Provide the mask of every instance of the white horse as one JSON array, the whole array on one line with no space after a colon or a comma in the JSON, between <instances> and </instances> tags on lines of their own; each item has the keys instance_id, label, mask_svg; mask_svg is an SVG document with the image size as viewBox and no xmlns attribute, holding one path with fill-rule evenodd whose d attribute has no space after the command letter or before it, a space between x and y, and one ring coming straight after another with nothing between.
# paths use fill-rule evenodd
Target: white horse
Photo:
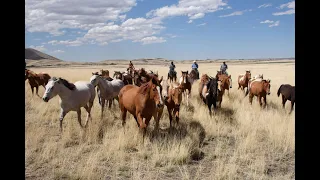
<instances>
[{"instance_id":1,"label":"white horse","mask_svg":"<svg viewBox=\"0 0 320 180\"><path fill-rule=\"evenodd\" d=\"M105 100L109 100L110 102L114 97L119 103L118 96L118 95L120 91L124 85L124 83L122 80L118 79L114 79L111 81L109 81L105 79L98 75L94 75L90 78L90 82L94 87L97 86L98 86L100 91L98 96L101 98L101 119L103 118L103 114L105 102Z\"/></svg>"},{"instance_id":2,"label":"white horse","mask_svg":"<svg viewBox=\"0 0 320 180\"><path fill-rule=\"evenodd\" d=\"M42 99L47 102L51 99L57 95L59 95L60 99L60 105L61 109L60 116L60 130L62 133L62 122L67 113L71 111L76 111L78 116L78 122L82 128L87 126L88 120L90 116L91 119L91 110L96 94L94 86L90 82L78 81L73 84L64 79L60 78L52 77L46 85L46 89ZM81 107L85 108L87 112L87 116L85 126L82 126L81 121Z\"/></svg>"}]
</instances>

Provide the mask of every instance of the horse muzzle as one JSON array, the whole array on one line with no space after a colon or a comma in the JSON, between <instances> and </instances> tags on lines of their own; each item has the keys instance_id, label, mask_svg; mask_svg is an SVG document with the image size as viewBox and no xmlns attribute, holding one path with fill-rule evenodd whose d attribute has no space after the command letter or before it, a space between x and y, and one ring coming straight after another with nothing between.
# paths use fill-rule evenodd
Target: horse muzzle
<instances>
[{"instance_id":1,"label":"horse muzzle","mask_svg":"<svg viewBox=\"0 0 320 180\"><path fill-rule=\"evenodd\" d=\"M159 103L158 105L157 103L157 108L162 108L163 106L163 105Z\"/></svg>"},{"instance_id":2,"label":"horse muzzle","mask_svg":"<svg viewBox=\"0 0 320 180\"><path fill-rule=\"evenodd\" d=\"M48 102L50 100L48 99L50 98L46 97L41 98L44 100L42 101Z\"/></svg>"}]
</instances>

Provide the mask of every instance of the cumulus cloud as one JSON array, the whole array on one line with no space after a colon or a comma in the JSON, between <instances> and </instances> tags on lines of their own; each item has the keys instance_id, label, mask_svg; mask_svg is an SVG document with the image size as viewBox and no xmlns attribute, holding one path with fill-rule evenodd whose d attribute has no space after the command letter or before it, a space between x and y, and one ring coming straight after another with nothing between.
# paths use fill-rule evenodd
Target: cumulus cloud
<instances>
[{"instance_id":1,"label":"cumulus cloud","mask_svg":"<svg viewBox=\"0 0 320 180\"><path fill-rule=\"evenodd\" d=\"M59 41L55 40L49 41L48 44L55 45L59 45L74 46L79 46L83 44L84 42L79 38L75 40L63 40Z\"/></svg>"},{"instance_id":2,"label":"cumulus cloud","mask_svg":"<svg viewBox=\"0 0 320 180\"><path fill-rule=\"evenodd\" d=\"M278 8L279 9L283 9L287 8L289 10L278 12L273 13L273 15L277 16L282 15L288 15L295 14L295 1L290 1L292 2L289 2L285 4L280 5Z\"/></svg>"},{"instance_id":3,"label":"cumulus cloud","mask_svg":"<svg viewBox=\"0 0 320 180\"><path fill-rule=\"evenodd\" d=\"M243 13L247 11L252 11L250 8L249 10L237 11L234 12L226 15L222 15L218 17L224 17L237 16L245 14Z\"/></svg>"},{"instance_id":4,"label":"cumulus cloud","mask_svg":"<svg viewBox=\"0 0 320 180\"><path fill-rule=\"evenodd\" d=\"M232 7L231 6L227 6L226 10L227 9L232 9Z\"/></svg>"},{"instance_id":5,"label":"cumulus cloud","mask_svg":"<svg viewBox=\"0 0 320 180\"><path fill-rule=\"evenodd\" d=\"M136 0L107 0L109 1L101 0L63 0L65 1L57 0L49 0L45 1L33 0L25 0L25 22L27 31L32 32L48 32L53 35L61 35L65 33L60 29L69 28L77 28L87 30L91 28L95 27L102 23L109 21L113 21L122 20L126 18L125 13L129 11L134 6L136 6Z\"/></svg>"},{"instance_id":6,"label":"cumulus cloud","mask_svg":"<svg viewBox=\"0 0 320 180\"><path fill-rule=\"evenodd\" d=\"M268 3L270 4L263 4L257 7L260 8L264 8L272 6L272 4Z\"/></svg>"},{"instance_id":7,"label":"cumulus cloud","mask_svg":"<svg viewBox=\"0 0 320 180\"><path fill-rule=\"evenodd\" d=\"M44 46L45 45L37 46L32 45L28 47L31 47L29 48L35 49L42 52L44 51L48 51L47 50Z\"/></svg>"},{"instance_id":8,"label":"cumulus cloud","mask_svg":"<svg viewBox=\"0 0 320 180\"><path fill-rule=\"evenodd\" d=\"M190 20L194 19L203 18L206 13L211 13L223 9L223 6L225 6L228 4L220 0L179 0L178 4L177 5L175 4L170 6L166 6L153 10L149 11L146 15L148 17L158 17L163 18L175 16L188 16Z\"/></svg>"},{"instance_id":9,"label":"cumulus cloud","mask_svg":"<svg viewBox=\"0 0 320 180\"><path fill-rule=\"evenodd\" d=\"M269 27L274 27L279 26L280 22L281 21L277 21L269 25Z\"/></svg>"},{"instance_id":10,"label":"cumulus cloud","mask_svg":"<svg viewBox=\"0 0 320 180\"><path fill-rule=\"evenodd\" d=\"M142 42L143 45L147 44L158 43L162 43L167 41L161 37L149 36L151 37L147 37L140 39L142 40L134 41L135 42Z\"/></svg>"}]
</instances>

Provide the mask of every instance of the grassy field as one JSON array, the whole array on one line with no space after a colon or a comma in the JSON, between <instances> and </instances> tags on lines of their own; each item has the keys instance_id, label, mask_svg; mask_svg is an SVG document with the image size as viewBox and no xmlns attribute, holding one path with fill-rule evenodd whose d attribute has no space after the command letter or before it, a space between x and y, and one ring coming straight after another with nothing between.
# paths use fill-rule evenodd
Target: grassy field
<instances>
[{"instance_id":1,"label":"grassy field","mask_svg":"<svg viewBox=\"0 0 320 180\"><path fill-rule=\"evenodd\" d=\"M160 136L153 136L154 120L151 120L145 143L141 145L141 135L132 116L128 115L124 134L120 118L120 112L117 101L115 108L105 110L105 118L100 121L100 113L101 109L96 98L92 111L92 121L85 133L78 125L76 112L69 112L63 122L64 132L59 133L59 97L55 97L47 103L37 96L32 96L28 81L26 81L25 102L25 131L26 135L25 144L25 157L26 179L126 179L216 179L295 179L294 165L295 167L295 113L288 114L290 106L288 101L286 105L286 109L282 109L281 98L276 95L278 89L281 84L287 84L295 85L295 69L294 60L290 63L264 63L254 64L246 63L236 64L228 63L229 68L228 72L232 75L233 85L229 96L225 95L221 107L212 118L209 117L207 107L198 101L198 81L193 85L189 108L182 104L180 116L181 123L179 128L174 124L173 130L169 132L169 120L166 108L160 122ZM261 110L255 97L250 107L248 96L244 98L244 93L238 90L237 76L247 70L251 70L252 75L263 74L265 79L271 79L271 93L267 98L268 107ZM98 71L102 68L110 71L112 76L115 70L125 70L126 66L87 66L89 67L66 68L30 68L36 72L47 72L52 76L61 77L73 82L80 80L89 80L92 72ZM220 65L216 63L200 63L198 71L214 76ZM136 68L144 67L144 69L157 71L166 78L168 67L157 65L136 65ZM182 70L191 70L191 64L176 64L179 78ZM86 116L85 109L82 109L82 118L84 123ZM38 94L43 95L44 90L41 86Z\"/></svg>"}]
</instances>

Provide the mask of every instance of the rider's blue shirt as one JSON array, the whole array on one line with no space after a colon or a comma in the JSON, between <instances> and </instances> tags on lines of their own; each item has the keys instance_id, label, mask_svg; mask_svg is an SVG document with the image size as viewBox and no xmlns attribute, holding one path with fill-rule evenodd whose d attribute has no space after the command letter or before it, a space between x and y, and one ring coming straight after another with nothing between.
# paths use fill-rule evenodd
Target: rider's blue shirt
<instances>
[{"instance_id":1,"label":"rider's blue shirt","mask_svg":"<svg viewBox=\"0 0 320 180\"><path fill-rule=\"evenodd\" d=\"M194 64L196 63L192 64L192 69L197 69L198 68L198 64Z\"/></svg>"}]
</instances>

